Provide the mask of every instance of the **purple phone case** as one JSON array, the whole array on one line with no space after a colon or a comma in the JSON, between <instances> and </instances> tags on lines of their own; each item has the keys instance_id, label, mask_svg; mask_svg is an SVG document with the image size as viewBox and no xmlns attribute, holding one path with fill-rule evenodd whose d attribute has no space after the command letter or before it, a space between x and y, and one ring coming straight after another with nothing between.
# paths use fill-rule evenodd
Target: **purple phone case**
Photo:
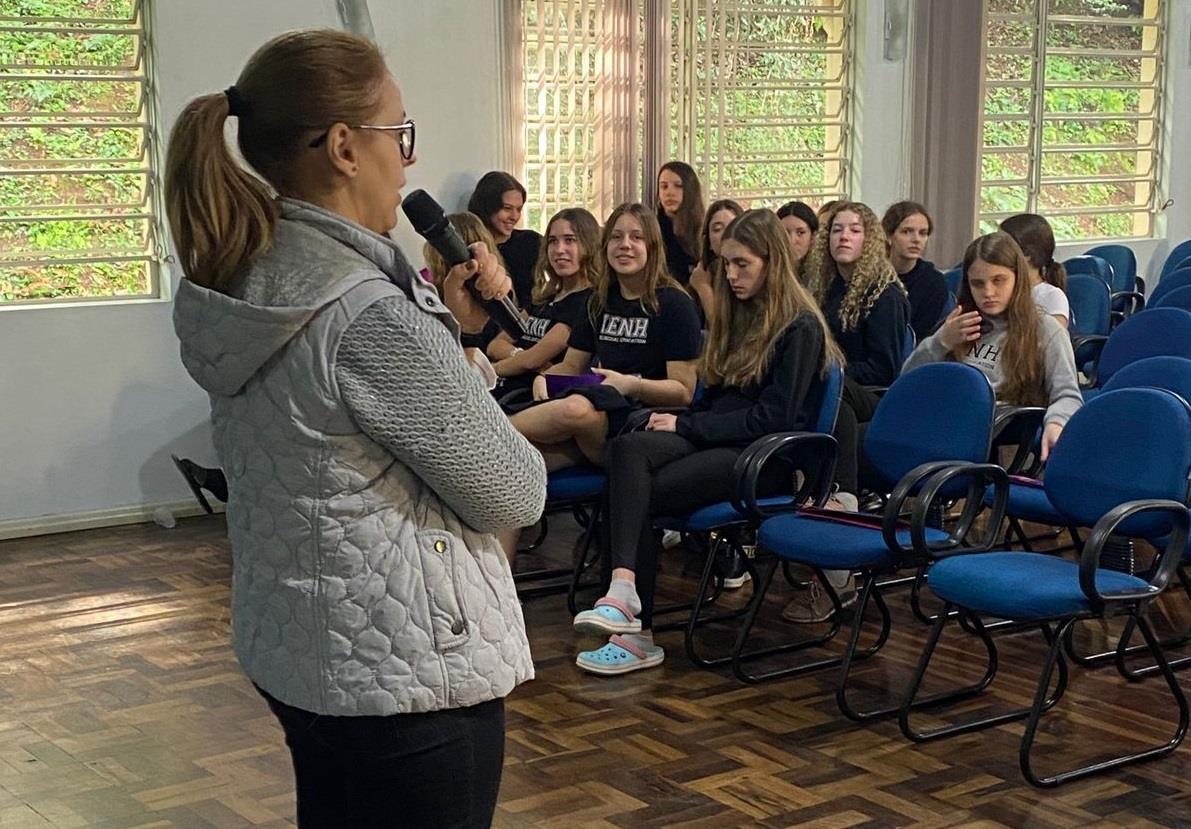
<instances>
[{"instance_id":1,"label":"purple phone case","mask_svg":"<svg viewBox=\"0 0 1191 829\"><path fill-rule=\"evenodd\" d=\"M553 397L571 388L596 385L602 383L604 378L600 375L589 373L575 376L567 375L557 375L545 374L547 391L549 396Z\"/></svg>"}]
</instances>

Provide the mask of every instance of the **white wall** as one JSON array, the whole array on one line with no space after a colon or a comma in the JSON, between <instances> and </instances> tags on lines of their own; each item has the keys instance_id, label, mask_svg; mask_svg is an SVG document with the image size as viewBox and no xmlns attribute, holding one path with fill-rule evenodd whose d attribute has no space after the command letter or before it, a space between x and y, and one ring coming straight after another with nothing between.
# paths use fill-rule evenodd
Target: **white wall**
<instances>
[{"instance_id":1,"label":"white wall","mask_svg":"<svg viewBox=\"0 0 1191 829\"><path fill-rule=\"evenodd\" d=\"M0 535L45 516L42 527L64 525L72 515L104 511L135 512L137 507L188 499L189 493L167 458L171 452L213 462L206 398L180 368L168 301L106 306L0 310L0 454ZM418 164L410 170L410 187L425 187L450 209L459 208L476 176L499 160L497 78L505 59L497 53L497 0L387 0L371 3L375 32L404 91L407 109L419 124ZM157 0L156 23L160 108L166 135L178 110L194 95L229 86L253 49L272 35L289 28L335 24L334 0ZM879 210L905 193L906 61L888 62L882 56L883 1L857 0L858 57L856 194ZM1169 239L1191 238L1191 159L1172 138L1191 134L1191 61L1187 56L1191 3L1172 3L1169 73L1171 99L1167 114L1167 191L1177 199L1164 221ZM1143 261L1159 261L1171 245L1164 240L1138 244ZM417 242L403 229L398 238L414 258Z\"/></svg>"}]
</instances>

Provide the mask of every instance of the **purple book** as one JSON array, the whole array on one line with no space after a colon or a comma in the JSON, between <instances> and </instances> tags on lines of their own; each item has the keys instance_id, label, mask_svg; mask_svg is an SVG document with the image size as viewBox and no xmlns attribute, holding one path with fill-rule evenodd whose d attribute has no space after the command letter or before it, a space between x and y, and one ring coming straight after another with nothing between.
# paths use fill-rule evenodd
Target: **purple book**
<instances>
[{"instance_id":1,"label":"purple book","mask_svg":"<svg viewBox=\"0 0 1191 829\"><path fill-rule=\"evenodd\" d=\"M553 397L569 389L579 387L597 385L603 382L603 376L591 373L574 376L545 374L548 395Z\"/></svg>"}]
</instances>

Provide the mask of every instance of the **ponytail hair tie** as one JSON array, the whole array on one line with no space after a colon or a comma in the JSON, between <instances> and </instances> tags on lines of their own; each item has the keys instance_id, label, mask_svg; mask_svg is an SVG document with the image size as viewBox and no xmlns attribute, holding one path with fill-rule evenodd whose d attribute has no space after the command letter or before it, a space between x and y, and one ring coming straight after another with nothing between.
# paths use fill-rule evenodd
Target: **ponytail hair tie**
<instances>
[{"instance_id":1,"label":"ponytail hair tie","mask_svg":"<svg viewBox=\"0 0 1191 829\"><path fill-rule=\"evenodd\" d=\"M231 85L224 92L228 102L228 113L229 117L235 117L239 118L243 116L247 109L246 104L242 95L235 85Z\"/></svg>"}]
</instances>

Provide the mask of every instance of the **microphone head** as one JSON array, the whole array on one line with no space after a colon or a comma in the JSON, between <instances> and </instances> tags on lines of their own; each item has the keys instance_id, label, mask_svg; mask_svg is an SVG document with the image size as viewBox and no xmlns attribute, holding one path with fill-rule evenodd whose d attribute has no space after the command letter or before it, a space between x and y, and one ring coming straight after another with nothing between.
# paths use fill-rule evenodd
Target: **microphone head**
<instances>
[{"instance_id":1,"label":"microphone head","mask_svg":"<svg viewBox=\"0 0 1191 829\"><path fill-rule=\"evenodd\" d=\"M425 236L434 230L435 226L445 220L445 215L443 209L439 203L423 189L417 189L403 198L401 205L403 211L409 219L414 230L420 235Z\"/></svg>"}]
</instances>

